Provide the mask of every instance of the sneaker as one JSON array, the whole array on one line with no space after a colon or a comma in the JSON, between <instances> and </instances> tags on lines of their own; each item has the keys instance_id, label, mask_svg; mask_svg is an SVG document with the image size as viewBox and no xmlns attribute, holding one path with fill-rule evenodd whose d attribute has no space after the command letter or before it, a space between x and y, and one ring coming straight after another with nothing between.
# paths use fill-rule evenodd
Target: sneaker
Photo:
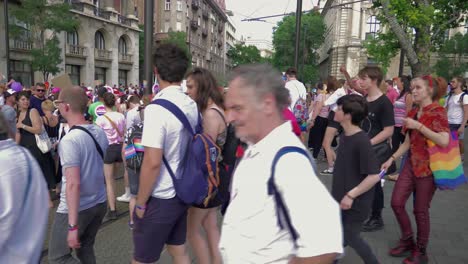
<instances>
[{"instance_id":1,"label":"sneaker","mask_svg":"<svg viewBox=\"0 0 468 264\"><path fill-rule=\"evenodd\" d=\"M365 222L362 228L362 231L365 232L372 232L377 231L383 229L384 225L383 219L380 217L371 217Z\"/></svg>"},{"instance_id":2,"label":"sneaker","mask_svg":"<svg viewBox=\"0 0 468 264\"><path fill-rule=\"evenodd\" d=\"M129 202L131 198L130 194L126 193L124 193L124 194L116 198L116 200L120 202L124 202L128 203Z\"/></svg>"},{"instance_id":3,"label":"sneaker","mask_svg":"<svg viewBox=\"0 0 468 264\"><path fill-rule=\"evenodd\" d=\"M323 175L333 175L333 170L332 170L328 168L328 169L323 170L320 174Z\"/></svg>"},{"instance_id":4,"label":"sneaker","mask_svg":"<svg viewBox=\"0 0 468 264\"><path fill-rule=\"evenodd\" d=\"M116 220L117 218L117 211L115 210L111 211L113 210L108 210L108 211L105 218L108 220Z\"/></svg>"},{"instance_id":5,"label":"sneaker","mask_svg":"<svg viewBox=\"0 0 468 264\"><path fill-rule=\"evenodd\" d=\"M428 258L426 253L425 248L421 248L417 247L412 251L412 255L404 259L403 264L427 264L428 262Z\"/></svg>"},{"instance_id":6,"label":"sneaker","mask_svg":"<svg viewBox=\"0 0 468 264\"><path fill-rule=\"evenodd\" d=\"M395 257L402 257L406 256L414 250L415 246L415 244L412 237L405 239L400 239L400 240L397 246L393 248L389 251L389 255Z\"/></svg>"}]
</instances>

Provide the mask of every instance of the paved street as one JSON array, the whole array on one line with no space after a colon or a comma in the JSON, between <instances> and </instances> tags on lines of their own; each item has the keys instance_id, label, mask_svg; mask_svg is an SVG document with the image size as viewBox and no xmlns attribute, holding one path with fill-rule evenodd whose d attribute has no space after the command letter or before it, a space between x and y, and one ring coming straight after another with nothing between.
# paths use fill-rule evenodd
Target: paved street
<instances>
[{"instance_id":1,"label":"paved street","mask_svg":"<svg viewBox=\"0 0 468 264\"><path fill-rule=\"evenodd\" d=\"M431 210L431 237L428 251L431 263L446 264L468 264L468 226L466 222L468 218L468 184L455 191L437 191L434 197ZM127 226L128 215L125 211L128 204L118 203L121 214L118 220L111 223L106 223L101 229L97 237L95 249L98 263L127 264L131 258L132 248L131 233ZM387 256L388 248L398 240L399 230L389 204L391 192L395 183L386 181L384 189L385 199L384 220L386 224L384 230L373 233L362 234L369 243L382 263L394 264L401 263L402 259ZM349 264L362 263L353 250L348 248L345 257L340 263ZM171 263L170 257L165 251L159 263ZM328 188L331 183L331 177L318 175ZM123 189L123 181L121 178L118 182L119 195ZM324 162L319 162L318 166L321 171L325 166ZM412 212L412 206L408 202L408 210ZM42 263L48 263L44 257ZM464 170L468 172L466 164ZM303 208L307 208L306 202ZM309 212L315 215L316 212Z\"/></svg>"}]
</instances>

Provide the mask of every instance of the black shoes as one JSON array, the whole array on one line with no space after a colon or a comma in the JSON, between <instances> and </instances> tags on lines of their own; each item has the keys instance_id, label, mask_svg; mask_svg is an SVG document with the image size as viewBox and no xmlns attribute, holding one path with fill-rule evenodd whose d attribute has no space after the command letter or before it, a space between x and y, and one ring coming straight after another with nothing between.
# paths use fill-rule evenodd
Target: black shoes
<instances>
[{"instance_id":1,"label":"black shoes","mask_svg":"<svg viewBox=\"0 0 468 264\"><path fill-rule=\"evenodd\" d=\"M115 210L111 211L113 210L108 210L108 211L105 217L105 220L116 220L117 218L117 211Z\"/></svg>"},{"instance_id":2,"label":"black shoes","mask_svg":"<svg viewBox=\"0 0 468 264\"><path fill-rule=\"evenodd\" d=\"M369 219L364 222L362 229L363 232L372 232L377 231L383 229L384 225L384 223L382 217L370 217Z\"/></svg>"}]
</instances>

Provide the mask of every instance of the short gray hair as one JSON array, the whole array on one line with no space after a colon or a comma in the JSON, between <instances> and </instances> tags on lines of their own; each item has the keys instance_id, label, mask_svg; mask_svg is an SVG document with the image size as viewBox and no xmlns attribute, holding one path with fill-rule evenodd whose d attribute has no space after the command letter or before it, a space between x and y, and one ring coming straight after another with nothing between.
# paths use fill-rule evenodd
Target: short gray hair
<instances>
[{"instance_id":1,"label":"short gray hair","mask_svg":"<svg viewBox=\"0 0 468 264\"><path fill-rule=\"evenodd\" d=\"M257 99L261 99L266 95L270 93L274 95L278 109L280 113L289 105L289 91L285 87L284 83L281 77L281 73L268 64L249 64L243 65L234 68L230 75L229 82L233 81L235 79L240 78L243 84L253 90Z\"/></svg>"}]
</instances>

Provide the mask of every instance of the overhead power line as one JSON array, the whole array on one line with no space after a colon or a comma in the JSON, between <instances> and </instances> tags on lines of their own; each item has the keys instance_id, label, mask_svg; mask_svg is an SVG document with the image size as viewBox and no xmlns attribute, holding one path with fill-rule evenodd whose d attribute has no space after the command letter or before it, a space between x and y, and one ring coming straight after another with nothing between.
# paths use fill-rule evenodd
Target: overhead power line
<instances>
[{"instance_id":1,"label":"overhead power line","mask_svg":"<svg viewBox=\"0 0 468 264\"><path fill-rule=\"evenodd\" d=\"M252 18L247 18L240 21L243 22L261 21L268 18L272 18L285 16L289 15L293 15L297 12L289 12L291 13L283 14L271 15L267 16ZM369 0L357 0L359 1L354 1L340 4L334 5L327 8L332 8L344 6L355 3L364 2ZM325 8L314 8L314 9L303 11L302 12L303 14L316 10L322 10Z\"/></svg>"}]
</instances>

